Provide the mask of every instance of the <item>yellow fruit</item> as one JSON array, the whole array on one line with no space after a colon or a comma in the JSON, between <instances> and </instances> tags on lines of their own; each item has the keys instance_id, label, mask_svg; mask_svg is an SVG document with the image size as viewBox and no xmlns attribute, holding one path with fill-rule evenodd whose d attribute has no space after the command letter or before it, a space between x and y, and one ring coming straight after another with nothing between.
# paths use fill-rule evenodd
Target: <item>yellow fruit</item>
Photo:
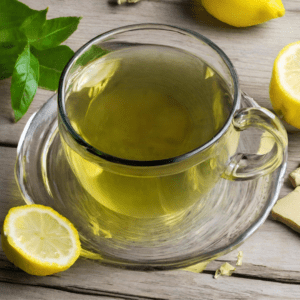
<instances>
[{"instance_id":1,"label":"yellow fruit","mask_svg":"<svg viewBox=\"0 0 300 300\"><path fill-rule=\"evenodd\" d=\"M296 128L300 129L300 41L288 45L280 51L274 63L269 92L270 92L270 99L275 112L288 123Z\"/></svg>"},{"instance_id":2,"label":"yellow fruit","mask_svg":"<svg viewBox=\"0 0 300 300\"><path fill-rule=\"evenodd\" d=\"M77 230L74 227L67 219L56 212L52 208L34 204L16 207L11 209L5 218L2 230L2 247L8 259L18 267L29 274L42 276L49 275L66 270L76 261L79 256L81 247Z\"/></svg>"},{"instance_id":3,"label":"yellow fruit","mask_svg":"<svg viewBox=\"0 0 300 300\"><path fill-rule=\"evenodd\" d=\"M285 14L285 10L281 0L202 0L202 4L205 9L212 15L219 20L230 25L237 27L246 27L255 25L266 22L266 21L283 16Z\"/></svg>"}]
</instances>

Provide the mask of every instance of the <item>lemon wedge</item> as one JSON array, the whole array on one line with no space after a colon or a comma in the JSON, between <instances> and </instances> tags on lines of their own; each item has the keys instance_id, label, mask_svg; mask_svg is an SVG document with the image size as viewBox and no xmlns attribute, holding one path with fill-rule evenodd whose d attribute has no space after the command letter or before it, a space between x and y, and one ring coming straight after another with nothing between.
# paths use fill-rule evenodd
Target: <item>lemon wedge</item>
<instances>
[{"instance_id":1,"label":"lemon wedge","mask_svg":"<svg viewBox=\"0 0 300 300\"><path fill-rule=\"evenodd\" d=\"M79 256L81 247L77 230L74 227L68 220L49 207L34 204L30 205L21 206L10 209L4 221L2 232L2 247L8 259L18 267L29 274L41 276L49 275L66 270L76 261Z\"/></svg>"},{"instance_id":2,"label":"lemon wedge","mask_svg":"<svg viewBox=\"0 0 300 300\"><path fill-rule=\"evenodd\" d=\"M270 20L276 18L283 16L285 14L285 10L281 0L202 0L202 4L205 9L212 15L219 20L230 25L237 27L246 27L256 25Z\"/></svg>"},{"instance_id":3,"label":"lemon wedge","mask_svg":"<svg viewBox=\"0 0 300 300\"><path fill-rule=\"evenodd\" d=\"M300 129L300 58L300 41L298 42L292 43L283 48L279 53L274 63L270 85L270 99L275 112L288 123L296 128Z\"/></svg>"}]
</instances>

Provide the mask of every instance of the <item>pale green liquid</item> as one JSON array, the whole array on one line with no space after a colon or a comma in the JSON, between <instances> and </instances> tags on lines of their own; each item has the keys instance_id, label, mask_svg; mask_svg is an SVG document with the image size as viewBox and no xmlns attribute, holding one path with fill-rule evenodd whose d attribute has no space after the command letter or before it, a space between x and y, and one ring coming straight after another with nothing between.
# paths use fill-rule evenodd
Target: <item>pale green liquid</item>
<instances>
[{"instance_id":1,"label":"pale green liquid","mask_svg":"<svg viewBox=\"0 0 300 300\"><path fill-rule=\"evenodd\" d=\"M75 130L90 144L102 152L121 158L135 160L156 160L170 158L186 153L202 145L214 137L227 120L229 113L228 103L229 97L227 86L222 78L201 60L187 53L165 47L149 46L114 52L96 60L87 66L77 77L66 103L68 116ZM127 176L112 173L82 158L65 144L65 146L72 168L83 186L95 199L110 209L116 212L136 217L152 217L182 211L197 201L203 193L207 192L218 178L212 166L215 163L210 160L181 173L167 176L148 178Z\"/></svg>"}]
</instances>

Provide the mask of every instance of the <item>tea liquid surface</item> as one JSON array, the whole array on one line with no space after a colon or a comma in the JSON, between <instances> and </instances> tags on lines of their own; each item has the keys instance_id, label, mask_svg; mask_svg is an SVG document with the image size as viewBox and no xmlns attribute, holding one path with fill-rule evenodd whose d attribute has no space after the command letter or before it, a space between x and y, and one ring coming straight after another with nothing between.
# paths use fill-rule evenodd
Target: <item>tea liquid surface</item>
<instances>
[{"instance_id":1,"label":"tea liquid surface","mask_svg":"<svg viewBox=\"0 0 300 300\"><path fill-rule=\"evenodd\" d=\"M229 115L230 98L226 84L222 78L202 60L185 52L166 47L156 46L137 46L133 48L113 52L95 60L84 67L76 76L67 95L66 108L71 124L86 142L103 152L120 158L144 161L172 158L195 149L213 138L225 123ZM200 198L212 188L220 176L219 164L219 154L185 171L165 176L141 177L114 173L94 163L83 158L65 143L63 143L69 162L81 185L100 203L114 212L137 218L153 218L181 212L198 202Z\"/></svg>"},{"instance_id":2,"label":"tea liquid surface","mask_svg":"<svg viewBox=\"0 0 300 300\"><path fill-rule=\"evenodd\" d=\"M69 118L74 128L82 137L87 142L102 152L121 158L136 160L156 160L174 157L190 151L202 145L214 137L224 124L229 114L226 104L229 96L223 80L216 72L200 59L185 52L161 46L139 46L128 50L116 51L94 61L84 68L74 83L73 90L69 93L66 105Z\"/></svg>"}]
</instances>

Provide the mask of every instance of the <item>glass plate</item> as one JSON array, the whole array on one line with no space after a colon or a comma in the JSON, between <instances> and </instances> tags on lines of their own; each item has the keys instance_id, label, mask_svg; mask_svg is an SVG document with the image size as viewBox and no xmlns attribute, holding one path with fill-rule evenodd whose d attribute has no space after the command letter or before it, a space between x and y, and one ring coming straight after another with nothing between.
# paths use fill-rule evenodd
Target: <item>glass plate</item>
<instances>
[{"instance_id":1,"label":"glass plate","mask_svg":"<svg viewBox=\"0 0 300 300\"><path fill-rule=\"evenodd\" d=\"M17 158L15 170L16 177L21 193L27 204L41 204L50 206L69 219L79 231L83 250L81 255L94 259L99 259L106 264L144 270L181 268L224 255L237 247L256 230L262 225L276 201L282 184L287 162L287 154L281 165L272 173L253 180L243 181L229 181L221 178L202 204L198 204L180 215L173 218L139 219L118 214L101 205L81 187L68 164L61 147L57 122L57 96L55 93L44 105L39 111L32 116L26 125L20 139L17 150ZM261 132L248 130L241 133L238 151L245 153L251 150L256 153ZM241 107L249 107L258 106L253 99L243 94Z\"/></svg>"}]
</instances>

